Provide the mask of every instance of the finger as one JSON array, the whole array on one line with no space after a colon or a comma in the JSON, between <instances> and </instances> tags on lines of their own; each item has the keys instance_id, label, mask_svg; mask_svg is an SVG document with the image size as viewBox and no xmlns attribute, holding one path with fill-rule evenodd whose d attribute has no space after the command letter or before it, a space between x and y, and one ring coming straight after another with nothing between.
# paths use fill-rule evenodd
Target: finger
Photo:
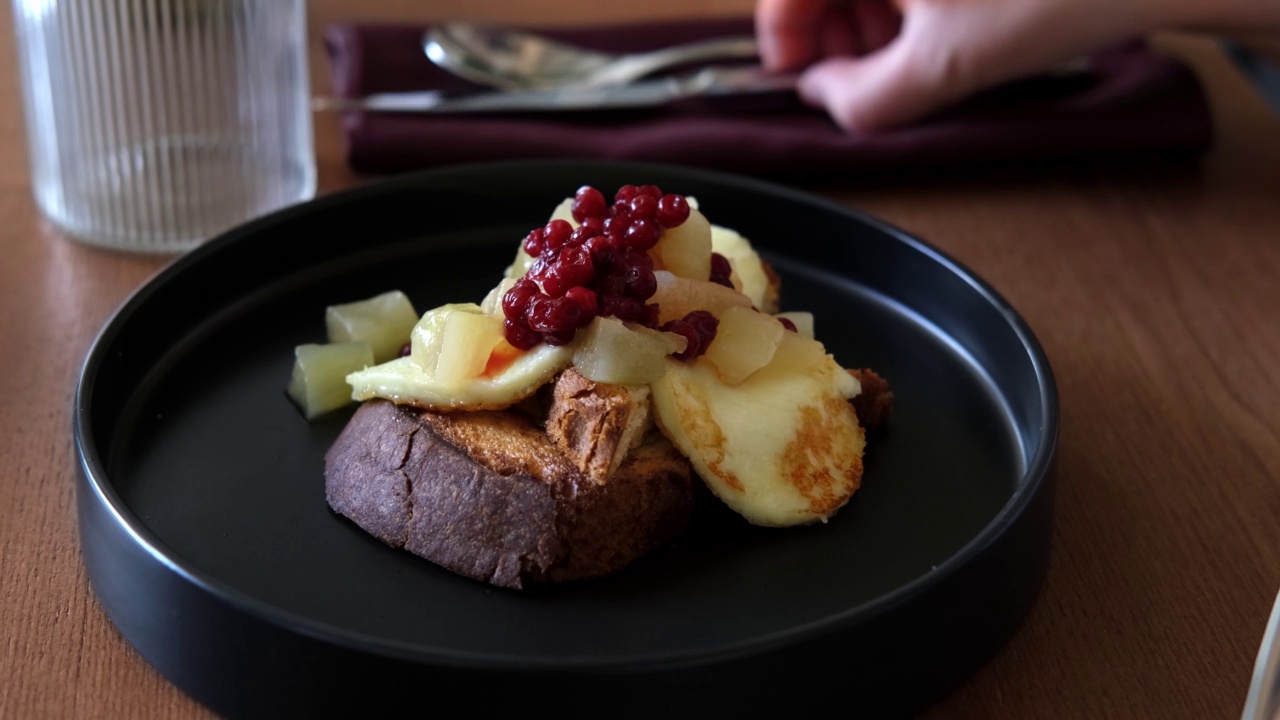
<instances>
[{"instance_id":1,"label":"finger","mask_svg":"<svg viewBox=\"0 0 1280 720\"><path fill-rule=\"evenodd\" d=\"M915 51L899 38L881 50L861 58L832 58L816 64L802 75L799 86L800 95L811 104L825 108L837 124L849 131L870 131L914 121L952 102L966 91L966 85L945 73L935 72L931 64L918 62L912 55Z\"/></svg>"},{"instance_id":2,"label":"finger","mask_svg":"<svg viewBox=\"0 0 1280 720\"><path fill-rule=\"evenodd\" d=\"M755 13L756 33L763 63L767 68L775 70L788 70L800 68L817 59L819 51L819 34L824 14L830 4L825 0L759 0Z\"/></svg>"},{"instance_id":3,"label":"finger","mask_svg":"<svg viewBox=\"0 0 1280 720\"><path fill-rule=\"evenodd\" d=\"M902 23L902 16L891 0L864 0L855 4L850 8L855 29L861 40L863 54L879 49L889 44L899 33Z\"/></svg>"}]
</instances>

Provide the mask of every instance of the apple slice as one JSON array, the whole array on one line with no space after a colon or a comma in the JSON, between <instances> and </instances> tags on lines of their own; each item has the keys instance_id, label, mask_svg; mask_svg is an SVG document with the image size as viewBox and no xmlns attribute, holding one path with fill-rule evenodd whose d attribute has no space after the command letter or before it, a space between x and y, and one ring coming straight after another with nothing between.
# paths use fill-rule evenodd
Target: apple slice
<instances>
[{"instance_id":1,"label":"apple slice","mask_svg":"<svg viewBox=\"0 0 1280 720\"><path fill-rule=\"evenodd\" d=\"M414 328L411 337L411 354L346 376L356 401L378 398L435 410L472 410L505 408L527 397L571 363L575 345L557 347L539 345L514 357L501 332L501 321L496 317L484 314L476 304L450 304L428 311Z\"/></svg>"},{"instance_id":2,"label":"apple slice","mask_svg":"<svg viewBox=\"0 0 1280 720\"><path fill-rule=\"evenodd\" d=\"M667 355L683 351L687 341L682 335L656 331L636 324L628 324L611 317L597 317L582 333L572 362L582 376L593 382L623 385L644 385L656 379L667 371Z\"/></svg>"},{"instance_id":3,"label":"apple slice","mask_svg":"<svg viewBox=\"0 0 1280 720\"><path fill-rule=\"evenodd\" d=\"M780 318L785 318L791 321L796 327L797 333L804 337L811 339L815 337L814 328L814 319L813 314L809 312L792 311L776 313L773 317Z\"/></svg>"},{"instance_id":4,"label":"apple slice","mask_svg":"<svg viewBox=\"0 0 1280 720\"><path fill-rule=\"evenodd\" d=\"M745 295L733 289L705 280L695 280L678 276L668 271L659 270L654 272L657 290L648 302L659 305L659 324L682 318L690 312L697 310L705 310L721 318L726 310L732 307L751 308L751 301Z\"/></svg>"},{"instance_id":5,"label":"apple slice","mask_svg":"<svg viewBox=\"0 0 1280 720\"><path fill-rule=\"evenodd\" d=\"M490 315L494 315L500 318L504 317L502 306L502 301L505 294L516 284L516 278L504 278L499 284L488 293L482 301L480 306L483 313Z\"/></svg>"},{"instance_id":6,"label":"apple slice","mask_svg":"<svg viewBox=\"0 0 1280 720\"><path fill-rule=\"evenodd\" d=\"M716 366L721 378L730 385L738 385L748 378L751 374L770 363L787 329L774 317L744 307L729 307L722 316L715 336L705 352L706 359Z\"/></svg>"},{"instance_id":7,"label":"apple slice","mask_svg":"<svg viewBox=\"0 0 1280 720\"><path fill-rule=\"evenodd\" d=\"M299 407L308 420L341 407L351 402L351 388L345 378L349 374L374 364L373 353L367 342L350 342L333 344L306 344L295 347L295 361L287 394Z\"/></svg>"},{"instance_id":8,"label":"apple slice","mask_svg":"<svg viewBox=\"0 0 1280 720\"><path fill-rule=\"evenodd\" d=\"M418 315L407 296L399 291L391 291L362 301L326 307L325 318L329 344L363 342L371 347L375 362L383 362L397 356L418 319Z\"/></svg>"},{"instance_id":9,"label":"apple slice","mask_svg":"<svg viewBox=\"0 0 1280 720\"><path fill-rule=\"evenodd\" d=\"M711 225L712 251L725 256L728 260L733 271L733 278L740 284L739 289L750 298L754 306L766 311L770 309L770 283L761 258L747 239L732 229Z\"/></svg>"},{"instance_id":10,"label":"apple slice","mask_svg":"<svg viewBox=\"0 0 1280 720\"><path fill-rule=\"evenodd\" d=\"M711 269L711 254L712 250L711 225L703 214L691 207L689 215L685 222L678 226L664 230L657 244L651 251L656 266L671 272L678 276L703 281L709 280Z\"/></svg>"},{"instance_id":11,"label":"apple slice","mask_svg":"<svg viewBox=\"0 0 1280 720\"><path fill-rule=\"evenodd\" d=\"M850 403L836 391L835 375L848 375L827 356L817 372L757 372L737 387L724 382L711 362L701 357L687 364L671 360L667 373L651 384L656 421L663 433L687 456L711 491L754 525L789 526L827 520L847 502L860 485L864 436Z\"/></svg>"},{"instance_id":12,"label":"apple slice","mask_svg":"<svg viewBox=\"0 0 1280 720\"><path fill-rule=\"evenodd\" d=\"M442 340L435 370L435 377L438 382L447 384L477 377L484 373L491 353L504 338L502 320L494 315L466 312L452 312L446 318Z\"/></svg>"}]
</instances>

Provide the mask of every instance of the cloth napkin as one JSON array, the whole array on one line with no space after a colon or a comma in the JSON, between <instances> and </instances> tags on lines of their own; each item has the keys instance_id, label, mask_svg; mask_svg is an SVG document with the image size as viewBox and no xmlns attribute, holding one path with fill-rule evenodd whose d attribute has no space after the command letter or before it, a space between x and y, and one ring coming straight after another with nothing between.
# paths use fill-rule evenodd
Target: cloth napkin
<instances>
[{"instance_id":1,"label":"cloth napkin","mask_svg":"<svg viewBox=\"0 0 1280 720\"><path fill-rule=\"evenodd\" d=\"M351 112L342 118L349 164L359 173L385 174L469 161L540 158L588 158L655 161L708 167L766 177L823 175L1032 160L1200 152L1212 142L1212 123L1205 97L1193 72L1175 60L1154 54L1140 41L1130 41L1095 54L1089 76L1036 78L994 90L911 126L871 133L845 133L822 113L794 101L746 112L688 103L665 109L591 114L452 116ZM379 92L439 89L457 93L478 88L434 66L422 52L421 39L426 27L346 24L328 27L326 37L335 94L344 98ZM589 48L618 52L631 52L717 36L751 34L750 20L737 19L553 30L545 34Z\"/></svg>"}]
</instances>

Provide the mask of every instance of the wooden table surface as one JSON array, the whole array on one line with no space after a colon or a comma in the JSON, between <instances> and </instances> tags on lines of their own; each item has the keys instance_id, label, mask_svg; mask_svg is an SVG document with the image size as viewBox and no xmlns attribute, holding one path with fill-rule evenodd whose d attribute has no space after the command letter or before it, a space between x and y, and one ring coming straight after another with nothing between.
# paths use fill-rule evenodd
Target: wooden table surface
<instances>
[{"instance_id":1,"label":"wooden table surface","mask_svg":"<svg viewBox=\"0 0 1280 720\"><path fill-rule=\"evenodd\" d=\"M1047 582L1032 612L1006 647L968 682L925 714L930 718L1238 717L1267 614L1280 583L1280 170L1280 123L1208 38L1161 37L1160 46L1190 62L1206 83L1218 124L1216 148L1193 166L944 177L882 184L870 179L817 191L872 212L931 241L975 270L1017 306L1042 341L1056 373L1063 402L1056 526ZM110 253L70 242L40 218L30 196L14 51L6 42L0 57L0 718L124 717L175 718L209 714L145 664L109 623L87 583L76 538L71 413L76 374L93 337L113 308L163 264L163 259ZM465 17L548 24L740 13L751 7L745 0L652 0L635 6L568 0L541 3L389 0L311 0L313 85L323 89L326 78L315 37L332 20ZM342 166L340 141L332 118L316 119L322 193L360 182ZM0 38L13 37L8 3L2 3Z\"/></svg>"}]
</instances>

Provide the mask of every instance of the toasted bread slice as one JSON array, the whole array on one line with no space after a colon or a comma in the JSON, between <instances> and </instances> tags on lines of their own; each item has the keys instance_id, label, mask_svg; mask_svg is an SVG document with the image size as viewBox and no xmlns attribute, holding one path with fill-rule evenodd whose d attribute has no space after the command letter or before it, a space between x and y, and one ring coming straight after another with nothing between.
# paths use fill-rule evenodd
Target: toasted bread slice
<instances>
[{"instance_id":1,"label":"toasted bread slice","mask_svg":"<svg viewBox=\"0 0 1280 720\"><path fill-rule=\"evenodd\" d=\"M386 401L369 401L359 409L326 455L326 494L331 507L389 545L409 551L461 575L498 586L518 589L534 583L565 581L607 575L676 538L687 526L695 503L693 475L688 461L659 433L649 432L603 484L583 474L527 415L514 411L436 413L398 406Z\"/></svg>"},{"instance_id":2,"label":"toasted bread slice","mask_svg":"<svg viewBox=\"0 0 1280 720\"><path fill-rule=\"evenodd\" d=\"M586 476L599 483L605 483L620 466L631 450L654 426L650 408L650 389L646 386L627 386L593 382L572 368L561 373L554 385L551 407L547 415L546 431L553 444Z\"/></svg>"}]
</instances>

